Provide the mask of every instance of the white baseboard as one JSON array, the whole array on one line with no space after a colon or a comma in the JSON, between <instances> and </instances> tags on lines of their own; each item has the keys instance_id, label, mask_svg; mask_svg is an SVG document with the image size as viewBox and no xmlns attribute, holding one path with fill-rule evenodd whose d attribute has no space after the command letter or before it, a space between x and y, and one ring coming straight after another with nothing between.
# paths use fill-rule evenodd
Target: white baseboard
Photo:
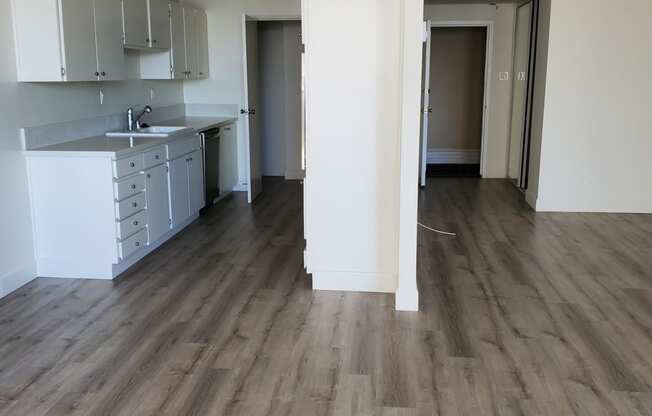
<instances>
[{"instance_id":1,"label":"white baseboard","mask_svg":"<svg viewBox=\"0 0 652 416\"><path fill-rule=\"evenodd\" d=\"M8 272L1 276L0 277L0 299L7 295L8 295L36 278L36 271L28 268L19 268Z\"/></svg>"},{"instance_id":2,"label":"white baseboard","mask_svg":"<svg viewBox=\"0 0 652 416\"><path fill-rule=\"evenodd\" d=\"M481 151L479 150L455 149L429 149L427 156L427 164L479 164Z\"/></svg>"},{"instance_id":3,"label":"white baseboard","mask_svg":"<svg viewBox=\"0 0 652 416\"><path fill-rule=\"evenodd\" d=\"M313 286L313 290L334 291L370 292L381 293L395 293L397 284L397 277L391 274L371 273L339 272L313 272L312 276Z\"/></svg>"},{"instance_id":4,"label":"white baseboard","mask_svg":"<svg viewBox=\"0 0 652 416\"><path fill-rule=\"evenodd\" d=\"M240 185L236 185L233 189L233 192L247 192L248 190L248 185L244 184L238 184Z\"/></svg>"},{"instance_id":5,"label":"white baseboard","mask_svg":"<svg viewBox=\"0 0 652 416\"><path fill-rule=\"evenodd\" d=\"M400 289L396 291L395 298L395 309L399 311L406 311L419 312L419 294L418 290L400 290Z\"/></svg>"}]
</instances>

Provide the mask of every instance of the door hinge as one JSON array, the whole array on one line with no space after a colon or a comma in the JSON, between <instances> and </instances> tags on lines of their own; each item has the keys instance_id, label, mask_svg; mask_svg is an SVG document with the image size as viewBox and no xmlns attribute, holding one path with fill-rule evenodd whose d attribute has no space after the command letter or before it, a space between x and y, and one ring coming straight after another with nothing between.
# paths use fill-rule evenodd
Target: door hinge
<instances>
[{"instance_id":1,"label":"door hinge","mask_svg":"<svg viewBox=\"0 0 652 416\"><path fill-rule=\"evenodd\" d=\"M306 53L306 46L303 42L301 45L301 53L304 54Z\"/></svg>"},{"instance_id":2,"label":"door hinge","mask_svg":"<svg viewBox=\"0 0 652 416\"><path fill-rule=\"evenodd\" d=\"M172 225L172 219L169 219L169 225Z\"/></svg>"},{"instance_id":3,"label":"door hinge","mask_svg":"<svg viewBox=\"0 0 652 416\"><path fill-rule=\"evenodd\" d=\"M65 76L65 68L63 67L61 67L61 76Z\"/></svg>"}]
</instances>

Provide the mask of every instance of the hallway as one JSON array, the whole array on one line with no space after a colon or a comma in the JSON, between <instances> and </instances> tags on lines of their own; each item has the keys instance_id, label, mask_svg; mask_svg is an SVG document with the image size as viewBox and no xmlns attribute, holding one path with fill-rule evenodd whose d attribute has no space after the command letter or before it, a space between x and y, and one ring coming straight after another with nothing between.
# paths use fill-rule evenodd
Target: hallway
<instances>
[{"instance_id":1,"label":"hallway","mask_svg":"<svg viewBox=\"0 0 652 416\"><path fill-rule=\"evenodd\" d=\"M419 314L394 312L392 295L311 291L310 280L302 268L303 245L301 187L297 182L266 181L264 195L251 207L239 193L226 199L116 282L38 279L0 302L0 415L420 415L652 415L652 216L532 213L510 182L500 180L432 179L420 198L421 222L460 233L456 239L419 232L419 276L422 310Z\"/></svg>"}]
</instances>

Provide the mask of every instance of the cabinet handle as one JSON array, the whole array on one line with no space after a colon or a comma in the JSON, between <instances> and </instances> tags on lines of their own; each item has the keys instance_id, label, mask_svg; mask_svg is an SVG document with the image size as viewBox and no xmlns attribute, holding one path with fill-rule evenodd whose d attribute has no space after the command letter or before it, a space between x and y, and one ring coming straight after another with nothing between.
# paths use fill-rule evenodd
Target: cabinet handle
<instances>
[{"instance_id":1,"label":"cabinet handle","mask_svg":"<svg viewBox=\"0 0 652 416\"><path fill-rule=\"evenodd\" d=\"M151 174L147 174L147 178L151 178Z\"/></svg>"},{"instance_id":2,"label":"cabinet handle","mask_svg":"<svg viewBox=\"0 0 652 416\"><path fill-rule=\"evenodd\" d=\"M129 166L133 168L134 166L135 168L135 162L130 162Z\"/></svg>"},{"instance_id":3,"label":"cabinet handle","mask_svg":"<svg viewBox=\"0 0 652 416\"><path fill-rule=\"evenodd\" d=\"M100 73L96 71L94 74L97 78L98 77L100 76Z\"/></svg>"},{"instance_id":4,"label":"cabinet handle","mask_svg":"<svg viewBox=\"0 0 652 416\"><path fill-rule=\"evenodd\" d=\"M139 222L138 221L134 221L133 224L134 226L138 226L139 224Z\"/></svg>"},{"instance_id":5,"label":"cabinet handle","mask_svg":"<svg viewBox=\"0 0 652 416\"><path fill-rule=\"evenodd\" d=\"M160 156L159 155L155 155L155 159L158 160L160 159Z\"/></svg>"},{"instance_id":6,"label":"cabinet handle","mask_svg":"<svg viewBox=\"0 0 652 416\"><path fill-rule=\"evenodd\" d=\"M138 187L137 186L136 184L132 184L131 187L132 190L134 190Z\"/></svg>"},{"instance_id":7,"label":"cabinet handle","mask_svg":"<svg viewBox=\"0 0 652 416\"><path fill-rule=\"evenodd\" d=\"M104 77L108 74L104 71L102 71L101 75Z\"/></svg>"},{"instance_id":8,"label":"cabinet handle","mask_svg":"<svg viewBox=\"0 0 652 416\"><path fill-rule=\"evenodd\" d=\"M136 247L140 247L141 243L140 242L136 242L134 243Z\"/></svg>"},{"instance_id":9,"label":"cabinet handle","mask_svg":"<svg viewBox=\"0 0 652 416\"><path fill-rule=\"evenodd\" d=\"M153 40L153 43L157 43L157 40Z\"/></svg>"},{"instance_id":10,"label":"cabinet handle","mask_svg":"<svg viewBox=\"0 0 652 416\"><path fill-rule=\"evenodd\" d=\"M138 207L138 203L136 202L135 202L131 205L135 208Z\"/></svg>"},{"instance_id":11,"label":"cabinet handle","mask_svg":"<svg viewBox=\"0 0 652 416\"><path fill-rule=\"evenodd\" d=\"M146 38L146 42L149 43L150 42L150 38Z\"/></svg>"}]
</instances>

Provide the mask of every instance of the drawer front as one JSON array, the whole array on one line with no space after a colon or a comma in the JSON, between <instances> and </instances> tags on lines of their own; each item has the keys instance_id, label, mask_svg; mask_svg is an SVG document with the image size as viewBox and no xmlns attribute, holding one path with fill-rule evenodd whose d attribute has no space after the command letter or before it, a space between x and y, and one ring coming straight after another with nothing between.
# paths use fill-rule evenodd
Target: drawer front
<instances>
[{"instance_id":1,"label":"drawer front","mask_svg":"<svg viewBox=\"0 0 652 416\"><path fill-rule=\"evenodd\" d=\"M144 193L141 193L122 201L116 203L116 217L119 221L127 218L136 213L146 208L146 201Z\"/></svg>"},{"instance_id":2,"label":"drawer front","mask_svg":"<svg viewBox=\"0 0 652 416\"><path fill-rule=\"evenodd\" d=\"M192 152L200 148L200 139L198 135L193 135L167 144L167 160L173 160L181 156Z\"/></svg>"},{"instance_id":3,"label":"drawer front","mask_svg":"<svg viewBox=\"0 0 652 416\"><path fill-rule=\"evenodd\" d=\"M144 191L145 187L145 174L137 174L128 178L115 183L115 194L116 200L120 201L130 197Z\"/></svg>"},{"instance_id":4,"label":"drawer front","mask_svg":"<svg viewBox=\"0 0 652 416\"><path fill-rule=\"evenodd\" d=\"M121 178L140 171L143 170L143 158L142 153L138 153L140 154L133 155L126 158L120 159L114 162L114 176L117 178Z\"/></svg>"},{"instance_id":5,"label":"drawer front","mask_svg":"<svg viewBox=\"0 0 652 416\"><path fill-rule=\"evenodd\" d=\"M126 259L140 249L146 246L147 240L147 229L143 229L125 240L118 243L118 247L119 255L122 260Z\"/></svg>"},{"instance_id":6,"label":"drawer front","mask_svg":"<svg viewBox=\"0 0 652 416\"><path fill-rule=\"evenodd\" d=\"M162 146L148 151L144 153L144 169L148 169L155 166L165 163L167 155L166 147Z\"/></svg>"},{"instance_id":7,"label":"drawer front","mask_svg":"<svg viewBox=\"0 0 652 416\"><path fill-rule=\"evenodd\" d=\"M143 210L136 214L121 221L117 223L117 233L118 239L123 240L128 238L147 226L147 211Z\"/></svg>"}]
</instances>

